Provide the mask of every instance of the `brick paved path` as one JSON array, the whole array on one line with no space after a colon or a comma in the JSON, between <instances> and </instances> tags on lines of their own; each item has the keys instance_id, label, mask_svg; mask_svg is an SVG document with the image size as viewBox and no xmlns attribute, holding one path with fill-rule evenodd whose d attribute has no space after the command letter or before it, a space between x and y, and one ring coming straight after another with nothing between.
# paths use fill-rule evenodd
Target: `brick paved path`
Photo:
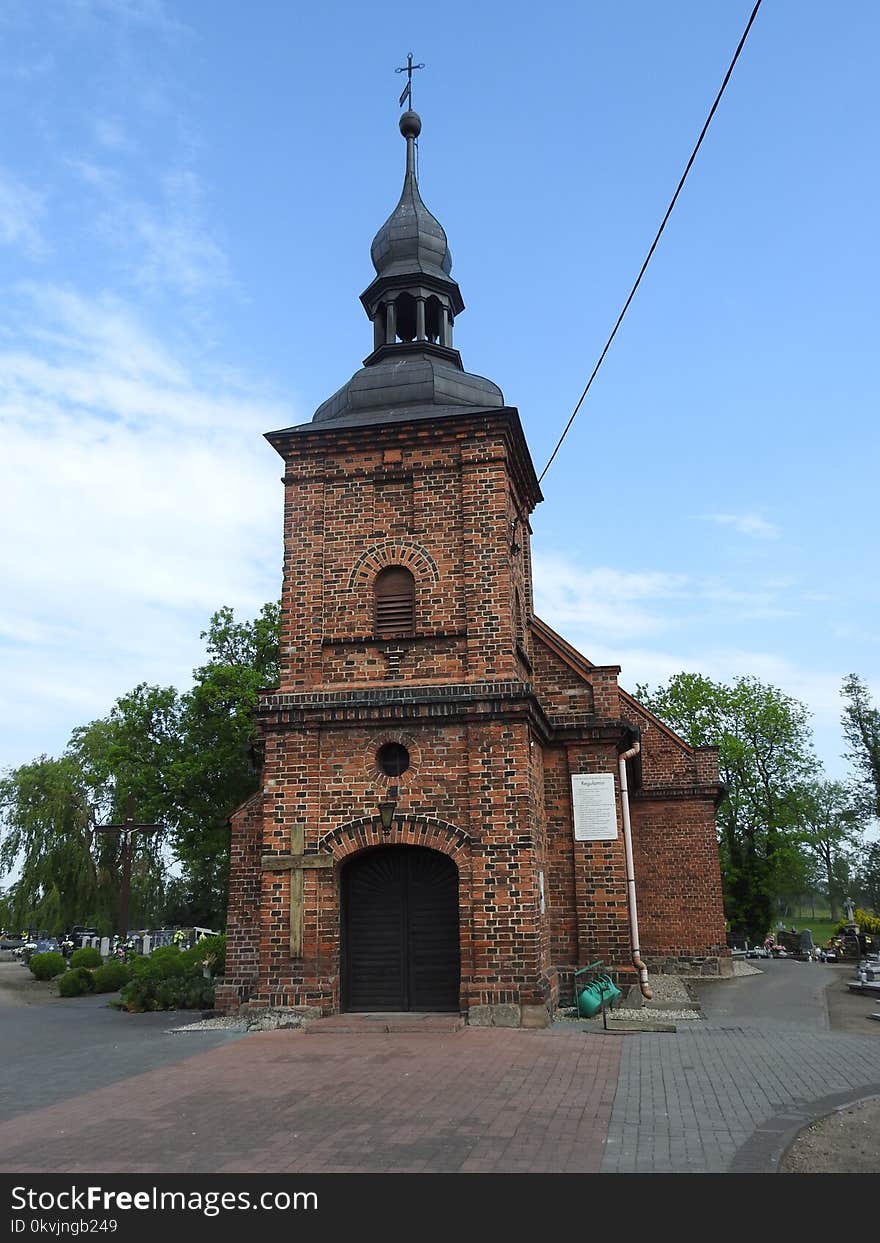
<instances>
[{"instance_id":1,"label":"brick paved path","mask_svg":"<svg viewBox=\"0 0 880 1243\"><path fill-rule=\"evenodd\" d=\"M602 1168L606 1172L766 1171L775 1169L780 1156L795 1134L808 1122L849 1101L880 1093L880 1040L872 1030L857 1036L829 1030L824 989L843 989L852 968L830 969L792 962L763 961L762 975L708 985L699 990L708 1021L679 1025L677 1034L644 1034L626 1044L620 1068L620 1078Z\"/></svg>"},{"instance_id":2,"label":"brick paved path","mask_svg":"<svg viewBox=\"0 0 880 1243\"><path fill-rule=\"evenodd\" d=\"M470 1171L598 1171L617 1083L622 1037L591 1039L582 1034L470 1028L451 1035L313 1036L287 1031L261 1033L46 1108L24 1113L0 1126L0 1168L7 1171L105 1172ZM197 1034L166 1038L197 1042Z\"/></svg>"},{"instance_id":3,"label":"brick paved path","mask_svg":"<svg viewBox=\"0 0 880 1243\"><path fill-rule=\"evenodd\" d=\"M217 1034L163 1035L152 1021L168 1023L168 1016L71 1013L71 1030L97 1034L101 1056L90 1063L83 1091L64 1052L46 1036L38 1059L25 1052L21 1065L8 1053L7 1121L0 1124L0 1170L59 1172L198 1172L709 1171L774 1169L787 1144L807 1121L854 1099L880 1094L880 1037L829 1031L822 990L831 977L794 964L769 964L765 977L710 986L703 995L708 1020L683 1024L673 1033L585 1034L571 1024L549 1031L466 1028L454 1033L266 1032L211 1045ZM32 1028L59 1036L47 1006L31 1015ZM125 1066L138 1065L145 1046L152 1061L147 1072L121 1079ZM107 1086L92 1088L102 1072Z\"/></svg>"},{"instance_id":4,"label":"brick paved path","mask_svg":"<svg viewBox=\"0 0 880 1243\"><path fill-rule=\"evenodd\" d=\"M602 1168L606 1172L721 1172L729 1169L771 1171L788 1141L806 1122L848 1099L880 1093L880 1039L775 1027L771 1030L743 1027L727 1030L696 1022L670 1035L645 1033L626 1044L620 1070L620 1087L616 1097Z\"/></svg>"}]
</instances>

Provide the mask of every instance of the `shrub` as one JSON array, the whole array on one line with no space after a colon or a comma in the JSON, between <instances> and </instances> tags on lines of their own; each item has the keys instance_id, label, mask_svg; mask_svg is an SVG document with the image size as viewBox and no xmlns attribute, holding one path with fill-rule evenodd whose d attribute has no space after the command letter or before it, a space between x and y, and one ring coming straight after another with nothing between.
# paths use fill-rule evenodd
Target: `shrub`
<instances>
[{"instance_id":1,"label":"shrub","mask_svg":"<svg viewBox=\"0 0 880 1243\"><path fill-rule=\"evenodd\" d=\"M71 968L96 968L102 966L102 958L100 952L97 948L89 946L85 946L72 953L70 960Z\"/></svg>"},{"instance_id":2,"label":"shrub","mask_svg":"<svg viewBox=\"0 0 880 1243\"><path fill-rule=\"evenodd\" d=\"M203 937L196 945L181 954L181 958L191 964L210 967L212 977L224 974L225 967L226 939L225 934L216 934Z\"/></svg>"},{"instance_id":3,"label":"shrub","mask_svg":"<svg viewBox=\"0 0 880 1243\"><path fill-rule=\"evenodd\" d=\"M181 974L187 970L188 964L181 953L177 946L164 946L156 949L148 956L141 956L134 960L132 965L136 975L157 973L163 978Z\"/></svg>"},{"instance_id":4,"label":"shrub","mask_svg":"<svg viewBox=\"0 0 880 1243\"><path fill-rule=\"evenodd\" d=\"M117 960L112 960L97 968L92 974L94 991L98 993L114 992L120 989L130 980L132 973L130 967L124 962Z\"/></svg>"},{"instance_id":5,"label":"shrub","mask_svg":"<svg viewBox=\"0 0 880 1243\"><path fill-rule=\"evenodd\" d=\"M35 978L44 981L49 980L64 973L66 969L66 965L63 955L59 952L52 951L33 955L29 958L28 965Z\"/></svg>"},{"instance_id":6,"label":"shrub","mask_svg":"<svg viewBox=\"0 0 880 1243\"><path fill-rule=\"evenodd\" d=\"M212 1007L214 999L214 986L211 980L203 978L200 967L193 965L188 967L172 959L168 959L152 965L152 969L140 969L122 990L121 1001L129 1012L135 1012L188 1008L199 1009Z\"/></svg>"},{"instance_id":7,"label":"shrub","mask_svg":"<svg viewBox=\"0 0 880 1243\"><path fill-rule=\"evenodd\" d=\"M872 915L867 911L861 908L856 908L853 913L855 923L859 926L861 933L866 934L880 934L880 916ZM847 925L845 920L838 925L838 931L842 933L845 929Z\"/></svg>"},{"instance_id":8,"label":"shrub","mask_svg":"<svg viewBox=\"0 0 880 1243\"><path fill-rule=\"evenodd\" d=\"M87 969L82 967L72 968L72 969L59 979L58 987L60 995L66 997L76 996L93 990L93 974Z\"/></svg>"}]
</instances>

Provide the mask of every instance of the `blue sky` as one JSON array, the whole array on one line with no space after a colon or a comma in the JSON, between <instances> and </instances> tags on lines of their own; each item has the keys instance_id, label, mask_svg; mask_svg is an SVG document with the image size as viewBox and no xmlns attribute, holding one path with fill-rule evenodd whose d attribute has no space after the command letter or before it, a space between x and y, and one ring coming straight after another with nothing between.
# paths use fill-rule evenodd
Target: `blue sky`
<instances>
[{"instance_id":1,"label":"blue sky","mask_svg":"<svg viewBox=\"0 0 880 1243\"><path fill-rule=\"evenodd\" d=\"M0 273L5 294L0 305L0 509L0 766L61 751L72 727L100 715L139 680L186 686L210 612L225 602L247 615L280 591L280 463L260 433L307 419L371 349L371 331L356 297L372 278L368 244L398 197L404 158L396 107L407 50L428 65L416 78L422 197L446 227L467 309L455 326L466 368L493 378L520 412L536 465L541 470L615 319L680 174L751 8L749 1L546 5L472 2L418 7L219 0L6 0L0 12ZM880 687L876 540L878 202L876 49L880 40L880 8L866 0L829 8L812 0L767 0L640 292L544 488L546 499L534 515L537 611L595 661L620 663L625 687L690 668L720 678L753 673L805 701L813 712L818 750L831 775L843 774L839 685L850 670Z\"/></svg>"}]
</instances>

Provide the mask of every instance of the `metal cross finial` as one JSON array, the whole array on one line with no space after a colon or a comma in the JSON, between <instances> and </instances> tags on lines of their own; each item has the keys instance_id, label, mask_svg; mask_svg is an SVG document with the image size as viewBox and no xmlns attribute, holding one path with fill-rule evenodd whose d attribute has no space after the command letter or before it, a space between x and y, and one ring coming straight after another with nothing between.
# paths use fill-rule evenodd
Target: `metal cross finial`
<instances>
[{"instance_id":1,"label":"metal cross finial","mask_svg":"<svg viewBox=\"0 0 880 1243\"><path fill-rule=\"evenodd\" d=\"M405 101L408 101L409 108L412 109L413 105L412 100L412 72L426 67L424 63L413 64L413 54L410 52L407 57L407 66L396 68L395 72L400 73L406 72L408 76L407 84L400 96L399 105L402 107Z\"/></svg>"}]
</instances>

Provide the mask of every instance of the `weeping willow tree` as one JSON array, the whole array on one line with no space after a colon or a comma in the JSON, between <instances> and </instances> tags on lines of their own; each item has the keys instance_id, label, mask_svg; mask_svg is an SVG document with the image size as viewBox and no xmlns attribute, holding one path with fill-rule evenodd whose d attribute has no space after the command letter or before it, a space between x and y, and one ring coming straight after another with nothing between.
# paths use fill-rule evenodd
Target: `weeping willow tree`
<instances>
[{"instance_id":1,"label":"weeping willow tree","mask_svg":"<svg viewBox=\"0 0 880 1243\"><path fill-rule=\"evenodd\" d=\"M249 757L260 689L277 681L279 656L279 605L270 602L252 621L238 622L228 606L213 614L205 638L208 661L193 672L193 689L181 694L173 688L141 684L117 700L108 715L75 729L61 759L42 757L0 777L0 879L9 886L0 896L0 920L8 926L33 927L56 933L74 924L93 924L106 933L116 928L123 844L118 834L93 832L95 824L118 824L125 820L127 797L134 798L136 821L162 825L159 832L134 835L128 927L154 926L169 918L221 928L225 917L229 843L228 815L256 789L259 782ZM180 875L168 875L172 859Z\"/></svg>"},{"instance_id":2,"label":"weeping willow tree","mask_svg":"<svg viewBox=\"0 0 880 1243\"><path fill-rule=\"evenodd\" d=\"M15 930L33 927L56 933L84 919L109 918L112 899L110 870L93 849L90 811L87 794L76 763L69 757L54 759L43 756L0 778L0 814L4 823L0 845L0 871L19 873L4 895L4 920Z\"/></svg>"},{"instance_id":3,"label":"weeping willow tree","mask_svg":"<svg viewBox=\"0 0 880 1243\"><path fill-rule=\"evenodd\" d=\"M58 760L44 756L7 773L0 780L0 873L16 877L3 895L2 920L14 930L33 928L57 934L76 924L94 925L104 934L117 929L124 842L120 834L95 832L97 823L122 823L129 794L135 798L138 820L159 821L167 803L159 757L167 755L173 742L178 707L174 689L140 686L116 702L109 716L75 730L68 749ZM168 878L164 851L166 831L134 836L129 905L129 927L148 925L162 918Z\"/></svg>"}]
</instances>

